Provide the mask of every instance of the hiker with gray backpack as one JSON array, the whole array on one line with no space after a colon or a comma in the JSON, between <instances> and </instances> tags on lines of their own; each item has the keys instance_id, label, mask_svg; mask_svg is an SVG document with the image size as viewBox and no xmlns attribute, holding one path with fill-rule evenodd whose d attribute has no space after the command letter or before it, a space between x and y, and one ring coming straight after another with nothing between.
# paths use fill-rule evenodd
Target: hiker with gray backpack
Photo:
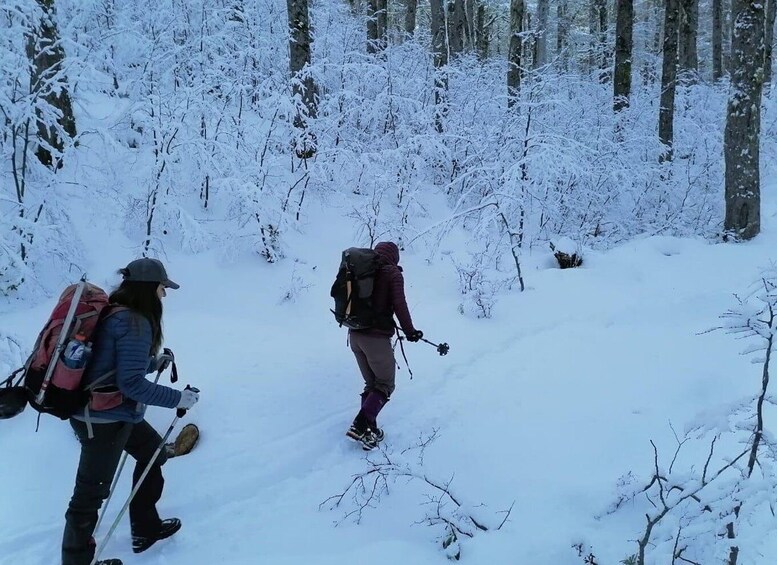
<instances>
[{"instance_id":1,"label":"hiker with gray backpack","mask_svg":"<svg viewBox=\"0 0 777 565\"><path fill-rule=\"evenodd\" d=\"M394 316L399 320L399 327L411 343L423 339L423 332L415 328L408 308L404 290L404 277L399 263L400 255L398 246L392 242L380 242L372 249L349 248L343 252L341 265L330 293L335 300L335 308L333 312L338 323L349 328L349 342L364 381L364 388L361 394L361 407L346 434L349 438L361 443L364 450L372 450L384 439L384 433L377 423L377 416L390 398L395 389L396 362L391 340L397 331Z\"/></svg>"}]
</instances>

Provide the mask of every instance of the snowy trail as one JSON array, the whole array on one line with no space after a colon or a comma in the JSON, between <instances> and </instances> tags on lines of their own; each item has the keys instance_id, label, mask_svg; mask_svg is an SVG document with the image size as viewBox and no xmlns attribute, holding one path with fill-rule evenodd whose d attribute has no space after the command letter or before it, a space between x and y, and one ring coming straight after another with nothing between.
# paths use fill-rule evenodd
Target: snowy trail
<instances>
[{"instance_id":1,"label":"snowy trail","mask_svg":"<svg viewBox=\"0 0 777 565\"><path fill-rule=\"evenodd\" d=\"M502 532L486 534L464 543L464 562L483 564L577 565L569 546L577 539L596 540L599 557L615 563L626 555L641 519L594 520L610 503L616 479L628 470L643 471L650 458L649 441L671 442L670 419L679 430L698 411L751 388L751 365L738 354L741 344L720 333L697 335L718 323L717 316L732 304L732 293L745 289L774 250L775 236L768 231L753 243L734 246L659 237L632 242L607 253L590 253L585 268L566 272L544 268L544 258L528 273L531 289L500 301L492 321L472 321L457 314L447 264L425 265L420 255L405 258L409 297L415 320L431 339L451 343L451 355L441 359L430 345L407 347L415 378L411 381L400 357L397 392L382 416L389 446L399 451L413 444L420 434L438 428L440 437L428 450L425 469L432 477L455 478L452 488L471 504L487 503L489 520L515 501L514 514ZM122 524L106 553L132 563L244 564L361 563L446 563L432 528L413 524L423 518L422 494L399 481L376 510L367 510L360 526L348 520L334 528L344 511L319 510L319 503L345 489L353 474L365 468L364 453L343 436L357 404L361 383L343 334L327 313L331 267L304 264L304 279L312 286L293 303L279 303L292 268L251 266L220 268L211 256L171 258L170 268L183 286L166 300L166 339L178 356L182 385L190 383L202 389L202 401L190 415L203 431L202 444L188 457L167 463L163 513L182 517L185 526L179 535L139 556L130 554L128 526ZM17 464L0 466L0 481L14 484L19 496L0 506L0 564L39 565L56 563L62 521L76 464L77 446L68 426L46 418L38 435L33 434L35 414L31 410L0 427L0 454ZM3 314L3 326L26 340L33 336L50 303L31 309L17 309ZM159 429L165 429L173 416L168 410L150 409L148 418ZM130 486L125 475L107 518L112 520ZM332 250L319 248L310 256L327 257Z\"/></svg>"}]
</instances>

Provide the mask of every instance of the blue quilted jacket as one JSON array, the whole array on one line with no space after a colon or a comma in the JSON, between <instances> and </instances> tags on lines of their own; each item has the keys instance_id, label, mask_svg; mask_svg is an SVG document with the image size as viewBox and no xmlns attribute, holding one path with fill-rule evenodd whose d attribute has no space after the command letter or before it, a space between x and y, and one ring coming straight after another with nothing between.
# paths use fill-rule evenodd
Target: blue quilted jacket
<instances>
[{"instance_id":1,"label":"blue quilted jacket","mask_svg":"<svg viewBox=\"0 0 777 565\"><path fill-rule=\"evenodd\" d=\"M152 340L152 326L145 317L131 310L120 310L103 320L98 328L91 359L81 384L87 386L114 369L115 374L100 382L98 388L109 386L117 386L123 397L121 404L108 410L89 410L89 419L95 423L120 421L138 423L143 419L146 405L153 405L167 408L175 408L181 399L180 391L161 385L155 384L145 376L156 369L156 362L150 355ZM72 416L78 420L85 421L85 410Z\"/></svg>"}]
</instances>

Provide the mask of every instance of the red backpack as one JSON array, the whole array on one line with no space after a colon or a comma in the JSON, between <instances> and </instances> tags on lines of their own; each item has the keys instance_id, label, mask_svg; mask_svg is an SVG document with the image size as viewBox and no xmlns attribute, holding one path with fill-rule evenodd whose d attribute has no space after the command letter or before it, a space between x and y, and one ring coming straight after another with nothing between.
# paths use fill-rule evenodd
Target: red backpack
<instances>
[{"instance_id":1,"label":"red backpack","mask_svg":"<svg viewBox=\"0 0 777 565\"><path fill-rule=\"evenodd\" d=\"M77 284L68 286L61 295L47 322L38 337L32 352L23 369L23 385L26 390L28 400L35 410L66 419L84 407L89 399L90 393L82 384L82 378L88 365L88 358L98 324L107 314L119 310L109 307L108 295L105 291L82 278ZM83 359L74 366L65 359L66 348L80 348Z\"/></svg>"}]
</instances>

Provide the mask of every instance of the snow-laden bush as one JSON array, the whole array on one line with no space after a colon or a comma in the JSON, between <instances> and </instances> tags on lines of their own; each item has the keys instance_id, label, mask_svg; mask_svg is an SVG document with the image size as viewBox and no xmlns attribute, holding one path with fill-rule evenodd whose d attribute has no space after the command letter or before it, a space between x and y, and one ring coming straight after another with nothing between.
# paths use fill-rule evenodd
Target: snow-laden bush
<instances>
[{"instance_id":1,"label":"snow-laden bush","mask_svg":"<svg viewBox=\"0 0 777 565\"><path fill-rule=\"evenodd\" d=\"M142 253L153 255L178 249L193 253L212 248L227 249L227 257L244 257L247 252L272 263L296 254L288 245L288 234L304 225L309 203L318 200L341 209L352 220L358 245L393 238L403 247L437 241L457 225L492 247L489 285L501 290L499 280L510 273L524 287L521 266L524 253L557 237L567 237L587 248L608 247L640 234L716 235L722 219L722 125L725 113L725 86L700 84L678 89L675 129L675 160L661 163L656 130L660 86L647 75L656 54L639 54L631 106L616 116L611 109L611 85L601 84L587 67L586 38L572 33L569 46L581 49L578 57L527 74L515 107L506 108L505 62L500 54L484 61L464 53L446 68L448 87L442 132L437 132L434 90L436 72L429 54L429 31L422 25L414 38L390 45L380 56L367 55L363 17L352 14L345 2L322 2L311 5L314 36L312 62L307 71L318 87L318 118L308 120L309 133L293 127L297 109L289 74L286 5L279 0L247 0L236 4L209 0L115 3L57 0L57 18L70 69L65 79L75 100L80 141L59 177L83 186L99 214L109 214ZM13 0L22 9L1 22L4 72L0 90L0 104L18 133L35 102L18 95L26 80L24 34L36 11L34 0ZM0 275L7 293L40 269L20 256L20 240L31 227L7 218L20 212L9 165L14 144L2 138L1 243L18 257L0 259ZM78 245L64 222L70 203L57 197L56 183L42 175L32 181L23 207L26 220L61 231L70 249ZM316 156L301 158L293 151L300 135L315 135ZM430 221L430 203L448 201L448 221ZM44 257L62 252L55 240L34 237ZM771 151L774 129L764 125L764 151ZM654 29L640 30L639 45L648 46ZM51 208L65 211L59 220L45 214ZM45 196L46 204L38 221L36 211Z\"/></svg>"}]
</instances>

